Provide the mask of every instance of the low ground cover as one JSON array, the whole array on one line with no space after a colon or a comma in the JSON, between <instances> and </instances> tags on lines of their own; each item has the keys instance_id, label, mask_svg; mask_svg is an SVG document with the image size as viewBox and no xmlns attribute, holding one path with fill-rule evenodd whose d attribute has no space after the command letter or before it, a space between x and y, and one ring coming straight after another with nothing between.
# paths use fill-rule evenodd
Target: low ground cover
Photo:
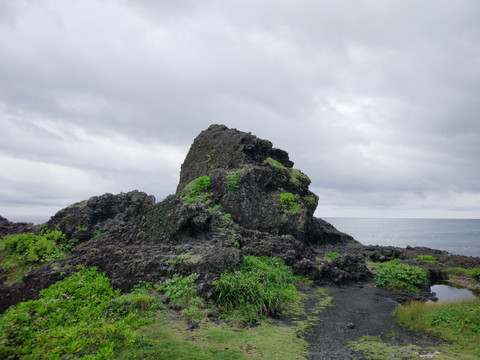
<instances>
[{"instance_id":1,"label":"low ground cover","mask_svg":"<svg viewBox=\"0 0 480 360\"><path fill-rule=\"evenodd\" d=\"M400 259L396 259L381 264L374 270L377 275L377 285L390 288L397 290L405 291L416 294L420 291L419 287L427 283L427 276L425 271L419 267L403 264L401 263Z\"/></svg>"}]
</instances>

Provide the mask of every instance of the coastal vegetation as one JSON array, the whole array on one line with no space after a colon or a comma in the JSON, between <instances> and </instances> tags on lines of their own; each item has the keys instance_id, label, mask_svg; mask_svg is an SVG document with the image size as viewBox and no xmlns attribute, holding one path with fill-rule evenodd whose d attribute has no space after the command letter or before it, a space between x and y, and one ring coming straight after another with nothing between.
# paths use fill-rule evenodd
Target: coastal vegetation
<instances>
[{"instance_id":1,"label":"coastal vegetation","mask_svg":"<svg viewBox=\"0 0 480 360\"><path fill-rule=\"evenodd\" d=\"M460 301L458 302L450 302L426 304L422 302L411 302L406 305L397 307L394 314L398 322L405 327L412 330L430 333L434 334L448 343L448 349L454 353L466 355L464 357L458 357L464 359L467 355L477 359L480 357L480 298Z\"/></svg>"},{"instance_id":2,"label":"coastal vegetation","mask_svg":"<svg viewBox=\"0 0 480 360\"><path fill-rule=\"evenodd\" d=\"M400 259L395 259L390 261L380 264L375 271L377 275L376 283L380 286L398 290L406 291L414 294L419 293L420 289L419 287L427 283L427 276L426 271L418 267L404 264L401 263Z\"/></svg>"},{"instance_id":3,"label":"coastal vegetation","mask_svg":"<svg viewBox=\"0 0 480 360\"><path fill-rule=\"evenodd\" d=\"M59 231L52 231L44 227L42 227L38 236L33 233L26 233L14 235L8 235L3 238L0 243L0 267L6 274L6 283L10 284L20 280L24 274L33 268L37 267L46 262L60 259L65 257L75 249L76 239L67 239L66 235Z\"/></svg>"}]
</instances>

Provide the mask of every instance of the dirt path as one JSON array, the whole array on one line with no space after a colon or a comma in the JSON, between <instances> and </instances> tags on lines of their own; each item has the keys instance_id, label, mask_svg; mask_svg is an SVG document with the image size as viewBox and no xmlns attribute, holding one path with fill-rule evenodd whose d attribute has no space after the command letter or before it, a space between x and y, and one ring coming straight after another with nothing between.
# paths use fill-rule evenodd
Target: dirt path
<instances>
[{"instance_id":1,"label":"dirt path","mask_svg":"<svg viewBox=\"0 0 480 360\"><path fill-rule=\"evenodd\" d=\"M355 352L347 345L352 341L359 340L363 335L380 336L382 340L391 345L401 345L414 344L420 346L431 346L438 345L438 340L406 330L397 324L391 314L397 303L387 297L388 293L384 290L375 286L374 280L365 283L342 288L328 287L328 294L334 298L330 306L326 307L320 315L321 321L316 324L306 339L310 345L309 352L307 359L311 360L324 359L334 360L339 359L364 359L360 354Z\"/></svg>"}]
</instances>

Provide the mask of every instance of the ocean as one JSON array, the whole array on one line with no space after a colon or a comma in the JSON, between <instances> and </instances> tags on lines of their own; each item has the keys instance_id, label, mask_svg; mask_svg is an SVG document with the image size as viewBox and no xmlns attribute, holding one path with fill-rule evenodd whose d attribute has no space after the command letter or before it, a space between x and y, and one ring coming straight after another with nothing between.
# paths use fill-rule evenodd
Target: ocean
<instances>
[{"instance_id":1,"label":"ocean","mask_svg":"<svg viewBox=\"0 0 480 360\"><path fill-rule=\"evenodd\" d=\"M463 255L480 257L480 219L389 219L367 218L322 218L329 222L339 230L352 236L361 243L365 245L376 245L404 247L409 246L422 246L431 248L444 250L450 253Z\"/></svg>"},{"instance_id":2,"label":"ocean","mask_svg":"<svg viewBox=\"0 0 480 360\"><path fill-rule=\"evenodd\" d=\"M364 245L376 245L405 247L409 246L421 246L449 251L449 253L480 257L480 219L390 219L368 218L327 218L322 218L334 225L337 229L350 235ZM49 220L49 216L4 216L11 221L18 222L22 221L40 224Z\"/></svg>"}]
</instances>

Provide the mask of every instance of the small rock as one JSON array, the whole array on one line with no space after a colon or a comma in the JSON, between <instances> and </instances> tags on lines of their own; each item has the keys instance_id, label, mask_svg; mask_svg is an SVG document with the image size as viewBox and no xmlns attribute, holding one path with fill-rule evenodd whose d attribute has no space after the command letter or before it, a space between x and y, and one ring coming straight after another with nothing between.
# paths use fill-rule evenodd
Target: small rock
<instances>
[{"instance_id":1,"label":"small rock","mask_svg":"<svg viewBox=\"0 0 480 360\"><path fill-rule=\"evenodd\" d=\"M348 329L355 329L356 327L354 323L348 323L347 326Z\"/></svg>"}]
</instances>

